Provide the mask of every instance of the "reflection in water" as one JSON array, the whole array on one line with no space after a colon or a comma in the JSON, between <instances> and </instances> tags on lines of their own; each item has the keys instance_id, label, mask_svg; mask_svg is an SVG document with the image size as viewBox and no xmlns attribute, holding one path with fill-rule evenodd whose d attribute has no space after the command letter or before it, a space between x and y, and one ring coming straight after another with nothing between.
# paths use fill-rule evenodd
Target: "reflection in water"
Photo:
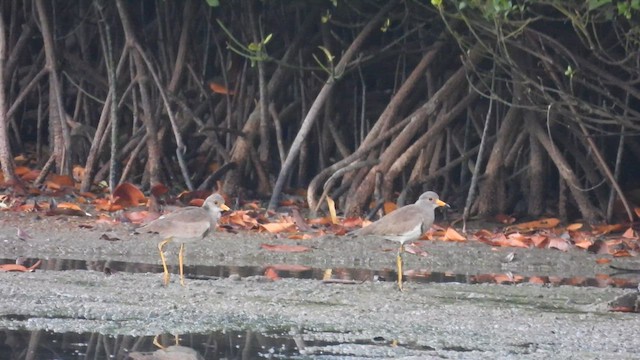
<instances>
[{"instance_id":1,"label":"reflection in water","mask_svg":"<svg viewBox=\"0 0 640 360\"><path fill-rule=\"evenodd\" d=\"M235 276L242 278L266 275L271 278L290 278L323 280L330 283L355 284L370 281L394 281L397 277L395 271L391 269L378 270L358 268L332 268L330 280L325 277L326 269L290 264L271 264L263 266L210 266L198 265L185 267L185 276L190 279L213 280ZM406 281L422 283L448 283L452 282L473 284L482 283L512 284L527 283L556 286L563 285L597 287L638 288L639 275L635 273L599 274L595 277L525 276L510 273L466 274L458 274L451 272L433 272L426 270L410 270L404 273ZM119 272L138 273L162 273L162 266L158 264L97 260L90 261L70 259L44 259L37 271L88 270L102 272L108 275L115 275ZM29 266L39 259L24 259L24 265ZM14 263L16 259L0 259L0 264Z\"/></svg>"},{"instance_id":2,"label":"reflection in water","mask_svg":"<svg viewBox=\"0 0 640 360\"><path fill-rule=\"evenodd\" d=\"M106 335L94 333L55 333L44 331L0 330L0 359L15 360L39 360L43 359L68 360L91 359L136 360L239 359L237 360L254 359L366 358L371 359L388 358L390 353L401 354L414 358L426 358L435 349L429 346L412 343L401 343L395 340L378 337L371 339L360 339L349 342L334 333L325 333L294 328L277 333L267 333L250 330L238 331L219 331L206 334L180 334L177 346L174 335L166 334L154 336ZM337 339L332 341L318 339L328 337ZM162 348L154 344L155 338Z\"/></svg>"},{"instance_id":3,"label":"reflection in water","mask_svg":"<svg viewBox=\"0 0 640 360\"><path fill-rule=\"evenodd\" d=\"M251 331L225 331L206 334L187 334L179 336L179 346L174 345L174 335L160 335L159 342L168 346L162 350L153 344L154 336L135 336L121 335L115 336L92 333L53 333L40 330L31 332L23 331L0 330L0 358L9 360L72 359L112 359L116 360L137 359L153 360L161 359L248 359L277 357L283 359L299 353L292 337L272 334L263 334Z\"/></svg>"}]
</instances>

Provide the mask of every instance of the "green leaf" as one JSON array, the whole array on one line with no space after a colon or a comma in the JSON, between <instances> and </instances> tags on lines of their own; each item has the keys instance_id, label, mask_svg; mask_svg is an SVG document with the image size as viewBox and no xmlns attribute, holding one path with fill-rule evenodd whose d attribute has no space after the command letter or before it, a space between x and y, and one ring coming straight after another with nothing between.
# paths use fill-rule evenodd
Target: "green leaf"
<instances>
[{"instance_id":1,"label":"green leaf","mask_svg":"<svg viewBox=\"0 0 640 360\"><path fill-rule=\"evenodd\" d=\"M257 52L259 51L261 47L260 44L255 43L251 42L247 47L251 52Z\"/></svg>"},{"instance_id":2,"label":"green leaf","mask_svg":"<svg viewBox=\"0 0 640 360\"><path fill-rule=\"evenodd\" d=\"M329 63L333 62L334 58L335 58L328 49L322 46L318 46L318 48L322 50L324 53Z\"/></svg>"},{"instance_id":3,"label":"green leaf","mask_svg":"<svg viewBox=\"0 0 640 360\"><path fill-rule=\"evenodd\" d=\"M207 4L212 7L218 7L220 4L219 0L206 0Z\"/></svg>"},{"instance_id":4,"label":"green leaf","mask_svg":"<svg viewBox=\"0 0 640 360\"><path fill-rule=\"evenodd\" d=\"M387 18L384 23L381 29L382 32L386 32L389 28L391 24L391 22L389 18Z\"/></svg>"},{"instance_id":5,"label":"green leaf","mask_svg":"<svg viewBox=\"0 0 640 360\"><path fill-rule=\"evenodd\" d=\"M440 8L442 5L442 0L431 0L431 4L435 7Z\"/></svg>"},{"instance_id":6,"label":"green leaf","mask_svg":"<svg viewBox=\"0 0 640 360\"><path fill-rule=\"evenodd\" d=\"M575 74L575 69L572 68L571 65L568 65L564 73L564 75L569 77L571 80Z\"/></svg>"},{"instance_id":7,"label":"green leaf","mask_svg":"<svg viewBox=\"0 0 640 360\"><path fill-rule=\"evenodd\" d=\"M324 24L328 22L331 18L331 13L327 10L325 14L321 16L321 22Z\"/></svg>"}]
</instances>

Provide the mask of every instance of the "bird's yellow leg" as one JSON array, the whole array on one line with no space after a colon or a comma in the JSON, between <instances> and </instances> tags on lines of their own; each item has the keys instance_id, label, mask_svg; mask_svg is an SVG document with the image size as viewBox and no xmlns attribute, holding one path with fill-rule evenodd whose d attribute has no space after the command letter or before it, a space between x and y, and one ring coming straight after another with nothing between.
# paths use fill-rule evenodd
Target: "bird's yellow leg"
<instances>
[{"instance_id":1,"label":"bird's yellow leg","mask_svg":"<svg viewBox=\"0 0 640 360\"><path fill-rule=\"evenodd\" d=\"M153 343L154 345L161 349L166 349L166 347L160 343L159 338L161 335L159 334L154 336ZM175 334L174 336L175 340L175 346L178 346L179 344L180 338L179 340L179 335Z\"/></svg>"},{"instance_id":2,"label":"bird's yellow leg","mask_svg":"<svg viewBox=\"0 0 640 360\"><path fill-rule=\"evenodd\" d=\"M184 279L184 243L182 243L180 247L179 254L179 262L180 278L180 282L183 287L185 286Z\"/></svg>"},{"instance_id":3,"label":"bird's yellow leg","mask_svg":"<svg viewBox=\"0 0 640 360\"><path fill-rule=\"evenodd\" d=\"M168 285L170 278L170 276L167 265L163 250L164 246L172 240L172 238L168 238L158 243L158 248L160 255L163 267L163 285L166 286Z\"/></svg>"},{"instance_id":4,"label":"bird's yellow leg","mask_svg":"<svg viewBox=\"0 0 640 360\"><path fill-rule=\"evenodd\" d=\"M161 349L165 349L165 348L161 343L160 345L159 338L160 334L159 334L154 337L153 342L154 345Z\"/></svg>"},{"instance_id":5,"label":"bird's yellow leg","mask_svg":"<svg viewBox=\"0 0 640 360\"><path fill-rule=\"evenodd\" d=\"M397 254L397 272L398 286L400 291L403 291L403 263L402 254L404 251L404 246L405 245L401 244Z\"/></svg>"}]
</instances>

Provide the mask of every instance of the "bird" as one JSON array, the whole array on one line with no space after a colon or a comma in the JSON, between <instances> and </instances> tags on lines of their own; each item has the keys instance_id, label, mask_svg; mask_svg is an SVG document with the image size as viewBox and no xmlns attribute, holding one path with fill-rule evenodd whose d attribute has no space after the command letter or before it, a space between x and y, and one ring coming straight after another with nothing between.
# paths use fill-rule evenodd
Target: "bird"
<instances>
[{"instance_id":1,"label":"bird","mask_svg":"<svg viewBox=\"0 0 640 360\"><path fill-rule=\"evenodd\" d=\"M137 229L137 232L157 233L165 239L158 244L164 274L163 277L163 283L166 287L169 282L170 278L163 249L166 244L175 239L180 242L179 258L180 276L180 283L184 287L184 242L202 239L210 232L215 231L222 212L230 209L225 203L223 196L218 193L214 193L205 199L201 207L191 206L185 207L162 216L155 220Z\"/></svg>"},{"instance_id":2,"label":"bird","mask_svg":"<svg viewBox=\"0 0 640 360\"><path fill-rule=\"evenodd\" d=\"M396 260L397 266L398 286L400 291L403 291L402 276L403 278L402 265L402 254L404 251L404 243L419 239L423 233L430 229L434 221L435 216L434 211L436 207L450 207L447 203L439 199L438 194L432 191L427 191L421 195L415 203L399 208L367 226L352 232L354 236L365 236L369 235L382 237L388 240L400 243Z\"/></svg>"}]
</instances>

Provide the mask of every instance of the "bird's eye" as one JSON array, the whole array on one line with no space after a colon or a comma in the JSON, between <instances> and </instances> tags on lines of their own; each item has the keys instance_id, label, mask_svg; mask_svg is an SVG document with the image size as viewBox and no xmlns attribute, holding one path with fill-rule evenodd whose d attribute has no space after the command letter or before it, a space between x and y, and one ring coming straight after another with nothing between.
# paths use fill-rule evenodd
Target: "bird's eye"
<instances>
[{"instance_id":1,"label":"bird's eye","mask_svg":"<svg viewBox=\"0 0 640 360\"><path fill-rule=\"evenodd\" d=\"M433 201L433 197L432 199L431 197L427 200L432 201Z\"/></svg>"}]
</instances>

